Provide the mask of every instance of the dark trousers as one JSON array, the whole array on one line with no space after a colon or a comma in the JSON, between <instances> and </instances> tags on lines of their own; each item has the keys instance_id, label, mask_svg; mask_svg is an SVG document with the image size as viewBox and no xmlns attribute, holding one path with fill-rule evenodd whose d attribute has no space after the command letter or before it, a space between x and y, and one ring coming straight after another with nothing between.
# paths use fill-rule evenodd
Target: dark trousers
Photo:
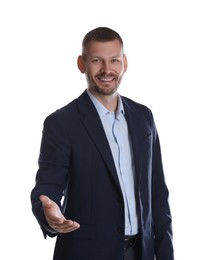
<instances>
[{"instance_id":1,"label":"dark trousers","mask_svg":"<svg viewBox=\"0 0 212 260\"><path fill-rule=\"evenodd\" d=\"M124 260L141 260L141 240L140 235L137 239L135 244L131 247L125 248L124 251Z\"/></svg>"}]
</instances>

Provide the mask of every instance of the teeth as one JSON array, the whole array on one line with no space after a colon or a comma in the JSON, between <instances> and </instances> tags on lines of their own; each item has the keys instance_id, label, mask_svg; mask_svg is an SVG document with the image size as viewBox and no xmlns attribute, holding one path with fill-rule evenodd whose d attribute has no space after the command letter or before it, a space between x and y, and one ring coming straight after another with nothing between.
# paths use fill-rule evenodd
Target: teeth
<instances>
[{"instance_id":1,"label":"teeth","mask_svg":"<svg viewBox=\"0 0 212 260\"><path fill-rule=\"evenodd\" d=\"M108 81L112 81L114 79L112 78L100 78L100 80L108 82Z\"/></svg>"}]
</instances>

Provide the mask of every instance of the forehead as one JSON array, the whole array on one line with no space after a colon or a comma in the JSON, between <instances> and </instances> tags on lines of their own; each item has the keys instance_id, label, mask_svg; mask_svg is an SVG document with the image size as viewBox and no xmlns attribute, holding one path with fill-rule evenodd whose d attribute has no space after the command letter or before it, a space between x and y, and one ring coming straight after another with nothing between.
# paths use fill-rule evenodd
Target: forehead
<instances>
[{"instance_id":1,"label":"forehead","mask_svg":"<svg viewBox=\"0 0 212 260\"><path fill-rule=\"evenodd\" d=\"M98 57L105 56L119 56L123 54L123 48L121 44L118 40L114 40L112 41L101 42L97 41L92 41L87 44L87 48L86 49L87 55L92 56L100 56Z\"/></svg>"}]
</instances>

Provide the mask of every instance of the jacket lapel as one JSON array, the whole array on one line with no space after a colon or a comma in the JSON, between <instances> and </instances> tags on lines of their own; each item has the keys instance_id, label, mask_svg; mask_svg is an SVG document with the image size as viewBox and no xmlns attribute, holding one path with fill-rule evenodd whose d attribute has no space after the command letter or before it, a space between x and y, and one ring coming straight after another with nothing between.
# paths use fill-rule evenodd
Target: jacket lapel
<instances>
[{"instance_id":1,"label":"jacket lapel","mask_svg":"<svg viewBox=\"0 0 212 260\"><path fill-rule=\"evenodd\" d=\"M141 113L140 115L137 110L129 104L126 99L122 97L122 99L124 107L126 119L128 125L128 129L130 134L131 140L134 159L135 165L136 175L137 173L140 177L143 162L145 157L144 154L145 150L144 147L146 148L145 142L146 138L147 137L151 134L149 130L147 129L145 121Z\"/></svg>"},{"instance_id":2,"label":"jacket lapel","mask_svg":"<svg viewBox=\"0 0 212 260\"><path fill-rule=\"evenodd\" d=\"M116 170L114 162L108 141L103 127L100 119L98 113L95 108L86 91L78 98L77 102L79 113L81 116L81 121L86 129L93 142L96 146L102 158L105 162L115 182L120 190L121 192L121 190Z\"/></svg>"}]
</instances>

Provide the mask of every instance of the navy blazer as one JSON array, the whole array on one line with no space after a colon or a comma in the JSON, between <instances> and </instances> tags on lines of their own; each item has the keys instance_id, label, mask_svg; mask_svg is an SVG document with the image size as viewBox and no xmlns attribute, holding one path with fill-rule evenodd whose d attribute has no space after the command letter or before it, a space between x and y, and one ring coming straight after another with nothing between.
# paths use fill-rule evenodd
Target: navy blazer
<instances>
[{"instance_id":1,"label":"navy blazer","mask_svg":"<svg viewBox=\"0 0 212 260\"><path fill-rule=\"evenodd\" d=\"M31 194L32 209L45 235L57 236L54 254L54 260L124 260L124 203L112 154L99 116L86 91L82 95L64 107L54 112L45 119L42 137L39 160L39 167L36 177L36 183ZM165 181L163 170L159 140L153 117L150 109L127 98L122 97L127 122L131 139L135 164L136 176L139 187L138 196L140 204L141 216L141 234L142 260L174 260L173 251L171 217L168 199L168 191ZM59 205L64 212L65 217L80 222L80 228L76 231L64 234L51 233L45 220L41 203L38 197L42 194L47 195ZM61 200L64 196L64 203L62 209Z\"/></svg>"}]
</instances>

